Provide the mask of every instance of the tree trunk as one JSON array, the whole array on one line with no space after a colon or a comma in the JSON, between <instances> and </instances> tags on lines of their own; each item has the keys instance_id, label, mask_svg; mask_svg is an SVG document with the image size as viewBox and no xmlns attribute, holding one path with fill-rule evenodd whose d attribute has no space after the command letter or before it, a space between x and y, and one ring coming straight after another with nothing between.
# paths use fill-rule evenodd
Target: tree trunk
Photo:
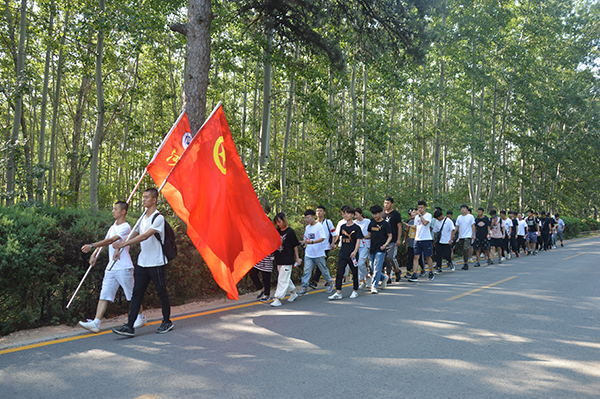
<instances>
[{"instance_id":1,"label":"tree trunk","mask_svg":"<svg viewBox=\"0 0 600 399\"><path fill-rule=\"evenodd\" d=\"M286 211L287 191L287 164L288 150L291 132L294 99L295 87L295 72L293 69L290 76L290 84L288 96L288 101L286 117L282 159L281 182L282 199L281 200L281 209L284 213ZM296 48L295 54L296 60L298 56L298 51Z\"/></svg>"},{"instance_id":2,"label":"tree trunk","mask_svg":"<svg viewBox=\"0 0 600 399\"><path fill-rule=\"evenodd\" d=\"M368 78L368 73L366 63L363 66L363 104L362 119L362 123L363 129L361 143L362 150L361 159L361 166L362 194L361 198L363 203L365 202L367 187L367 136L367 127L366 129L367 121L366 122L367 114L367 100Z\"/></svg>"},{"instance_id":3,"label":"tree trunk","mask_svg":"<svg viewBox=\"0 0 600 399\"><path fill-rule=\"evenodd\" d=\"M263 173L269 158L270 148L270 124L271 112L272 68L273 36L273 29L270 27L266 27L266 47L264 51L265 58L264 61L263 86L263 105L262 120L261 139L259 165L258 174L262 175Z\"/></svg>"},{"instance_id":4,"label":"tree trunk","mask_svg":"<svg viewBox=\"0 0 600 399\"><path fill-rule=\"evenodd\" d=\"M194 136L205 121L206 111L207 90L209 82L211 40L211 25L213 18L211 7L211 0L188 0L188 22L184 24L171 24L170 29L186 36L186 75L185 73L183 108L186 108L192 132Z\"/></svg>"},{"instance_id":5,"label":"tree trunk","mask_svg":"<svg viewBox=\"0 0 600 399\"><path fill-rule=\"evenodd\" d=\"M45 140L46 120L48 91L50 71L50 61L52 53L52 46L48 44L45 57L44 76L42 96L40 127L38 146L38 167L40 167L40 175L38 178L36 196L36 201L41 204L44 200L43 196L44 186L44 181L45 173L42 168L45 163ZM53 35L54 3L52 3L50 7L50 17L48 31L48 37L52 39Z\"/></svg>"},{"instance_id":6,"label":"tree trunk","mask_svg":"<svg viewBox=\"0 0 600 399\"><path fill-rule=\"evenodd\" d=\"M259 92L258 77L260 73L260 64L257 60L256 66L255 83L253 103L252 122L252 144L250 156L250 161L248 169L251 174L253 174L255 165L256 155L256 146L255 146L257 139L257 116L258 110Z\"/></svg>"},{"instance_id":7,"label":"tree trunk","mask_svg":"<svg viewBox=\"0 0 600 399\"><path fill-rule=\"evenodd\" d=\"M22 0L21 3L19 33L19 37L18 54L16 66L16 77L17 75L15 104L12 133L10 141L10 147L8 153L8 161L6 199L6 204L10 206L14 204L15 196L16 162L15 161L14 153L19 137L19 127L21 123L23 104L24 79L25 49L26 25L27 0Z\"/></svg>"},{"instance_id":8,"label":"tree trunk","mask_svg":"<svg viewBox=\"0 0 600 399\"><path fill-rule=\"evenodd\" d=\"M63 49L65 45L67 26L68 28L69 14L69 10L67 10L65 14L63 31L60 45L58 61L56 69L56 81L54 86L53 107L51 141L49 160L50 169L49 167L48 185L46 201L47 206L51 204L56 205L56 193L54 184L56 173L56 140L58 125L58 117L61 85L62 79L62 73L64 58L64 53Z\"/></svg>"},{"instance_id":9,"label":"tree trunk","mask_svg":"<svg viewBox=\"0 0 600 399\"><path fill-rule=\"evenodd\" d=\"M438 112L435 142L434 157L434 174L433 189L436 200L439 196L440 190L440 162L441 140L442 119L445 89L445 40L442 38L440 62L439 85ZM447 1L444 1L442 8L442 35L445 36L446 26L446 11Z\"/></svg>"},{"instance_id":10,"label":"tree trunk","mask_svg":"<svg viewBox=\"0 0 600 399\"><path fill-rule=\"evenodd\" d=\"M95 79L97 99L97 118L95 131L92 142L92 156L90 170L90 186L89 190L91 207L95 210L98 210L98 164L100 145L103 137L104 129L105 112L104 105L104 98L102 74L102 69L104 33L104 27L101 26L98 33L96 52ZM102 16L105 12L105 0L98 0L99 9Z\"/></svg>"}]
</instances>

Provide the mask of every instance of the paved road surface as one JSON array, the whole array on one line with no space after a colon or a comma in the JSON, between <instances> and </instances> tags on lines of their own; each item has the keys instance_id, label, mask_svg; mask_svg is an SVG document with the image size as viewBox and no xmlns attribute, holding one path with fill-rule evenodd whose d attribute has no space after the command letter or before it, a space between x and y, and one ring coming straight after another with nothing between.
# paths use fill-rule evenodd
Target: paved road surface
<instances>
[{"instance_id":1,"label":"paved road surface","mask_svg":"<svg viewBox=\"0 0 600 399\"><path fill-rule=\"evenodd\" d=\"M495 265L443 273L432 282L397 283L377 295L365 293L355 300L346 299L352 288L344 288L342 301L328 301L324 292L317 292L277 309L261 304L175 321L175 330L165 335L155 335L156 325L140 328L132 339L107 334L25 350L0 354L0 398L280 398L596 398L600 395L600 238L571 241L564 248Z\"/></svg>"}]
</instances>

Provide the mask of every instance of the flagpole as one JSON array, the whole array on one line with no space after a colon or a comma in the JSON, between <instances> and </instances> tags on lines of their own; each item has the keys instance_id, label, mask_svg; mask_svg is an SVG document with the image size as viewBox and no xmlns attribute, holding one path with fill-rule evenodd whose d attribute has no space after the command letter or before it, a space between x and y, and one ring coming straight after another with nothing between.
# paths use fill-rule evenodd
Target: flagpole
<instances>
[{"instance_id":1,"label":"flagpole","mask_svg":"<svg viewBox=\"0 0 600 399\"><path fill-rule=\"evenodd\" d=\"M147 168L145 168L140 178L126 202L129 203L131 200L133 196L139 187L143 179L147 173Z\"/></svg>"}]
</instances>

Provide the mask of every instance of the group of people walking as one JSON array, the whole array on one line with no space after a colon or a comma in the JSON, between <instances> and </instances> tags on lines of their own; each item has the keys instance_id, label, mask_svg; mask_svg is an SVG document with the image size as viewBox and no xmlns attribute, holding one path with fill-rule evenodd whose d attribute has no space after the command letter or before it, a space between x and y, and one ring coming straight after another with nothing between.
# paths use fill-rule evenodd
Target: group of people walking
<instances>
[{"instance_id":1,"label":"group of people walking","mask_svg":"<svg viewBox=\"0 0 600 399\"><path fill-rule=\"evenodd\" d=\"M371 219L364 218L363 209L346 206L341 207L342 218L335 227L332 221L326 218L326 209L322 206L304 211L305 230L300 241L295 232L290 226L284 213L278 213L274 219L282 240L280 248L253 268L249 274L258 291L257 299L264 302L270 301L270 284L273 265L278 265L278 285L270 306L279 307L287 294L289 303L308 293L309 288L316 289L321 275L325 280L325 287L330 300L342 300L342 286L347 276L352 273L352 290L349 299L357 298L361 289L369 289L372 294L376 294L394 281L401 282L402 274L397 258L397 250L403 243L406 247L407 257L405 275L409 282L417 282L421 276L432 280L440 273L445 259L450 270L455 271L454 252L460 251L463 258L463 270L469 270L469 263L478 268L482 259L492 265L497 255L499 264L509 258L531 255L555 248L558 240L563 245L565 224L558 214L554 215L541 212L540 217L532 210L527 211L527 217L520 212L491 210L488 217L480 207L475 216L467 205L462 205L460 209L461 214L454 220L452 211L443 212L438 206L432 214L428 212L426 201L420 201L415 209L409 209L409 220L403 223L401 215L394 207L394 199L387 196L382 207L376 204L370 208ZM298 251L299 246L304 247L304 262L300 287L296 287L291 278L293 269L303 264ZM329 253L339 245L335 283L326 263ZM261 271L263 279L258 278Z\"/></svg>"},{"instance_id":2,"label":"group of people walking","mask_svg":"<svg viewBox=\"0 0 600 399\"><path fill-rule=\"evenodd\" d=\"M444 259L451 270L455 270L454 253L457 248L462 253L464 270L468 270L470 261L479 268L482 255L492 265L497 254L499 263L514 256L529 255L555 248L558 240L563 245L565 224L558 214L553 216L544 212L527 211L527 216L517 212L491 210L489 218L480 207L475 218L467 204L461 206L459 217L454 221L452 211L443 212L441 208L435 208L433 215L427 211L427 204L423 201L418 202L417 207L408 211L409 219L403 223L401 214L394 208L394 199L388 196L382 204L370 207L371 219L366 219L362 209L345 205L341 208L342 218L335 226L326 216L326 208L322 206L304 211L305 228L301 240L290 226L284 213L275 214L274 220L281 239L280 247L252 268L249 274L258 291L257 299L277 308L286 297L289 303L308 293L309 288L316 289L322 275L329 300L342 300L342 287L347 277L352 274L352 292L349 299L359 297L359 291L366 288L374 295L394 281L399 282L402 276L397 257L398 248L405 244L407 250L406 273L409 282L417 282L421 276L432 280L441 273ZM128 204L119 200L114 206L112 213L115 220L103 240L83 245L81 249L85 254L93 251L89 262L93 266L101 249L107 246L109 250L109 263L105 272L95 318L79 322L80 326L92 332L99 332L102 319L109 302L113 302L119 286L123 288L126 297L131 303L127 323L112 332L132 338L136 329L146 324L141 305L143 296L151 280L161 302L163 320L156 332L163 334L174 328L170 318L171 307L166 285L165 226L169 227L157 208L158 190L151 188L144 191L142 198L146 213L133 231L126 221ZM336 277L334 281L327 266L327 258L338 245ZM141 249L135 270L129 254L129 245L140 244ZM293 269L301 266L303 270L300 287L296 287L292 279ZM279 272L275 294L271 297L271 279L274 264ZM304 248L304 260L299 257L299 246Z\"/></svg>"}]
</instances>

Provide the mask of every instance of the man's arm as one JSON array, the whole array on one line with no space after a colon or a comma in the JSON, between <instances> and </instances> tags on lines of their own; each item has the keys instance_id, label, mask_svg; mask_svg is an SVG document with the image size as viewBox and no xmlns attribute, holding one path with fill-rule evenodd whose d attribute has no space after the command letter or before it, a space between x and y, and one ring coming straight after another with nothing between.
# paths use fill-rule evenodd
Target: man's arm
<instances>
[{"instance_id":1,"label":"man's arm","mask_svg":"<svg viewBox=\"0 0 600 399\"><path fill-rule=\"evenodd\" d=\"M419 216L421 219L422 224L425 225L427 225L431 222L427 220L423 217L425 216L421 214Z\"/></svg>"},{"instance_id":2,"label":"man's arm","mask_svg":"<svg viewBox=\"0 0 600 399\"><path fill-rule=\"evenodd\" d=\"M109 245L121 239L122 238L118 235L114 235L114 236L105 239L101 241L90 244L86 244L81 247L82 252L87 253L94 248L101 248Z\"/></svg>"},{"instance_id":3,"label":"man's arm","mask_svg":"<svg viewBox=\"0 0 600 399\"><path fill-rule=\"evenodd\" d=\"M402 231L402 224L401 222L397 224L398 228L398 234L397 238L396 245L399 246L401 245Z\"/></svg>"},{"instance_id":4,"label":"man's arm","mask_svg":"<svg viewBox=\"0 0 600 399\"><path fill-rule=\"evenodd\" d=\"M136 230L132 235L130 239L126 241L116 242L112 244L114 249L120 249L126 246L134 245L144 241L159 231L153 229L149 229L141 235Z\"/></svg>"},{"instance_id":5,"label":"man's arm","mask_svg":"<svg viewBox=\"0 0 600 399\"><path fill-rule=\"evenodd\" d=\"M390 242L391 242L392 238L392 234L390 233L388 233L388 237L385 243L380 247L382 249L380 250L385 250Z\"/></svg>"}]
</instances>

